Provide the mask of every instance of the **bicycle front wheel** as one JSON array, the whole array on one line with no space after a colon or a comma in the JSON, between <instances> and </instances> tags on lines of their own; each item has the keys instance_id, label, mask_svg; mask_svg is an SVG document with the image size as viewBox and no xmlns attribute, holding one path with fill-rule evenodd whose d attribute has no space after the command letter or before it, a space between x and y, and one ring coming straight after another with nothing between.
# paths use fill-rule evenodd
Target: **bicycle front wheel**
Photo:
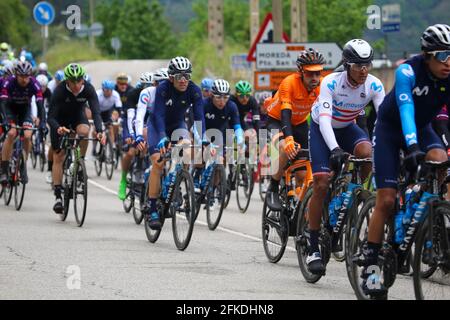
<instances>
[{"instance_id":1,"label":"bicycle front wheel","mask_svg":"<svg viewBox=\"0 0 450 320\"><path fill-rule=\"evenodd\" d=\"M114 172L114 153L113 146L111 141L108 136L107 140L107 144L104 147L105 152L104 153L105 161L104 163L106 175L108 180L111 180Z\"/></svg>"},{"instance_id":2,"label":"bicycle front wheel","mask_svg":"<svg viewBox=\"0 0 450 320\"><path fill-rule=\"evenodd\" d=\"M450 300L450 205L447 203L441 203L435 208L433 213L433 220L430 219L432 216L429 215L419 230L415 244L415 250L413 264L413 277L415 296L417 300ZM430 229L430 222L432 225Z\"/></svg>"},{"instance_id":3,"label":"bicycle front wheel","mask_svg":"<svg viewBox=\"0 0 450 320\"><path fill-rule=\"evenodd\" d=\"M236 194L237 204L239 209L241 213L245 213L247 211L250 201L253 190L254 183L252 166L248 165L237 165L236 190Z\"/></svg>"},{"instance_id":4,"label":"bicycle front wheel","mask_svg":"<svg viewBox=\"0 0 450 320\"><path fill-rule=\"evenodd\" d=\"M23 182L22 177L23 174L26 174L26 169L27 171L26 165L23 154L21 153L18 163L17 170L14 181L14 198L15 208L18 212L21 208L23 203L25 192L26 184Z\"/></svg>"},{"instance_id":5,"label":"bicycle front wheel","mask_svg":"<svg viewBox=\"0 0 450 320\"><path fill-rule=\"evenodd\" d=\"M194 186L192 178L188 171L182 168L178 173L174 188L169 210L172 217L172 225L173 235L176 246L179 250L185 250L189 244L193 231L195 215L195 199Z\"/></svg>"},{"instance_id":6,"label":"bicycle front wheel","mask_svg":"<svg viewBox=\"0 0 450 320\"><path fill-rule=\"evenodd\" d=\"M87 175L84 161L81 158L76 165L75 172L73 180L73 194L74 208L75 216L78 227L81 227L83 224L85 219L87 206L87 199L88 195L87 194L88 190L87 181Z\"/></svg>"},{"instance_id":7,"label":"bicycle front wheel","mask_svg":"<svg viewBox=\"0 0 450 320\"><path fill-rule=\"evenodd\" d=\"M262 214L262 235L263 245L266 256L271 263L277 263L281 259L284 254L288 240L289 236L289 221L286 215L279 211L273 211L268 208L266 201L264 203Z\"/></svg>"},{"instance_id":8,"label":"bicycle front wheel","mask_svg":"<svg viewBox=\"0 0 450 320\"><path fill-rule=\"evenodd\" d=\"M226 181L225 170L223 165L216 165L210 181L206 198L206 213L208 228L211 230L215 230L219 223L223 213L225 201L226 191Z\"/></svg>"}]
</instances>

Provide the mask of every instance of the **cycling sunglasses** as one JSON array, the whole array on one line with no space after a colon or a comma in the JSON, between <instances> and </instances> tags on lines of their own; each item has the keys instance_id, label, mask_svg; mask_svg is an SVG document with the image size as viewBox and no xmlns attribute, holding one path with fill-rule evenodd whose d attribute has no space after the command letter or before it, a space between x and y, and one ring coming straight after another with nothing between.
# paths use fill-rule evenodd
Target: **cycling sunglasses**
<instances>
[{"instance_id":1,"label":"cycling sunglasses","mask_svg":"<svg viewBox=\"0 0 450 320\"><path fill-rule=\"evenodd\" d=\"M447 61L450 57L450 50L447 50L443 51L438 51L428 52L436 58L439 62L446 63Z\"/></svg>"},{"instance_id":2,"label":"cycling sunglasses","mask_svg":"<svg viewBox=\"0 0 450 320\"><path fill-rule=\"evenodd\" d=\"M358 72L362 71L364 68L368 71L372 69L372 63L348 63L349 66L354 70Z\"/></svg>"},{"instance_id":3,"label":"cycling sunglasses","mask_svg":"<svg viewBox=\"0 0 450 320\"><path fill-rule=\"evenodd\" d=\"M250 94L237 94L238 97L243 98L249 98L250 96Z\"/></svg>"},{"instance_id":4,"label":"cycling sunglasses","mask_svg":"<svg viewBox=\"0 0 450 320\"><path fill-rule=\"evenodd\" d=\"M226 100L230 98L230 95L220 94L214 94L214 96L213 94L214 98L219 99L224 99Z\"/></svg>"},{"instance_id":5,"label":"cycling sunglasses","mask_svg":"<svg viewBox=\"0 0 450 320\"><path fill-rule=\"evenodd\" d=\"M189 73L177 73L179 74L174 74L173 76L175 80L180 81L183 79L187 81L189 81L191 78L191 74Z\"/></svg>"}]
</instances>

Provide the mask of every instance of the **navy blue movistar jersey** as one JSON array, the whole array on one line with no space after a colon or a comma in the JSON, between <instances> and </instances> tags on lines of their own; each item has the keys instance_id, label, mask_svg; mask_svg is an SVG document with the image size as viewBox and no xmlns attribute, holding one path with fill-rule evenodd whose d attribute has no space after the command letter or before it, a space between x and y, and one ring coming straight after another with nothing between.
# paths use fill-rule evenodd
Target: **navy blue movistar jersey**
<instances>
[{"instance_id":1,"label":"navy blue movistar jersey","mask_svg":"<svg viewBox=\"0 0 450 320\"><path fill-rule=\"evenodd\" d=\"M154 127L160 138L167 136L167 133L177 128L183 127L185 122L185 117L186 110L190 107L192 107L195 121L201 121L202 127L201 131L201 136L203 136L205 129L205 121L204 116L202 94L200 88L190 80L187 90L184 92L178 92L170 81L164 81L157 87L156 92L154 110L148 120Z\"/></svg>"},{"instance_id":2,"label":"navy blue movistar jersey","mask_svg":"<svg viewBox=\"0 0 450 320\"><path fill-rule=\"evenodd\" d=\"M225 135L225 131L228 127L235 128L236 124L240 126L240 122L239 113L236 105L233 101L229 100L223 109L219 109L216 107L214 105L211 98L209 98L204 100L204 104L203 104L205 116L205 121L206 129L216 129L220 130Z\"/></svg>"},{"instance_id":3,"label":"navy blue movistar jersey","mask_svg":"<svg viewBox=\"0 0 450 320\"><path fill-rule=\"evenodd\" d=\"M443 105L449 105L450 101L450 77L443 80L435 79L431 75L427 68L423 55L420 55L408 60L403 64L399 66L395 73L396 77L395 86L385 98L379 109L378 118L378 122L389 124L393 127L402 129L407 146L418 143L417 131L423 128L432 122L441 109Z\"/></svg>"}]
</instances>

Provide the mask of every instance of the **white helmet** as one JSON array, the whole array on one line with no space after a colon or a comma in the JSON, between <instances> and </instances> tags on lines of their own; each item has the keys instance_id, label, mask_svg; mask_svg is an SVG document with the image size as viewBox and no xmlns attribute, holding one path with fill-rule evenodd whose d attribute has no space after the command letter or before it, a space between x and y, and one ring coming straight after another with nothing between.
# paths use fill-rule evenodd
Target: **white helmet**
<instances>
[{"instance_id":1,"label":"white helmet","mask_svg":"<svg viewBox=\"0 0 450 320\"><path fill-rule=\"evenodd\" d=\"M153 75L153 80L158 82L161 81L169 79L169 74L168 76L167 70L164 69L166 68L162 68L157 70L156 71Z\"/></svg>"},{"instance_id":2,"label":"white helmet","mask_svg":"<svg viewBox=\"0 0 450 320\"><path fill-rule=\"evenodd\" d=\"M342 57L344 63L368 63L372 62L374 56L374 52L372 48L369 43L364 40L360 39L353 39L346 43L343 49Z\"/></svg>"},{"instance_id":3,"label":"white helmet","mask_svg":"<svg viewBox=\"0 0 450 320\"><path fill-rule=\"evenodd\" d=\"M36 77L37 82L40 84L41 88L46 87L47 87L48 83L48 79L46 75L41 74Z\"/></svg>"},{"instance_id":4,"label":"white helmet","mask_svg":"<svg viewBox=\"0 0 450 320\"><path fill-rule=\"evenodd\" d=\"M228 95L230 92L230 86L229 82L223 79L218 79L214 81L211 91L213 94Z\"/></svg>"},{"instance_id":5,"label":"white helmet","mask_svg":"<svg viewBox=\"0 0 450 320\"><path fill-rule=\"evenodd\" d=\"M425 30L422 36L421 41L422 49L426 52L444 50L450 50L450 26L443 24L435 24L437 25L430 26Z\"/></svg>"},{"instance_id":6,"label":"white helmet","mask_svg":"<svg viewBox=\"0 0 450 320\"><path fill-rule=\"evenodd\" d=\"M139 80L139 82L143 85L147 84L148 85L154 84L153 83L154 79L153 78L153 73L149 72L146 72L142 74Z\"/></svg>"},{"instance_id":7,"label":"white helmet","mask_svg":"<svg viewBox=\"0 0 450 320\"><path fill-rule=\"evenodd\" d=\"M184 72L185 73L191 73L192 71L192 67L191 62L187 58L178 56L180 57L178 57L173 58L169 63L168 68L168 74L172 75L175 74Z\"/></svg>"},{"instance_id":8,"label":"white helmet","mask_svg":"<svg viewBox=\"0 0 450 320\"><path fill-rule=\"evenodd\" d=\"M48 65L44 62L43 62L39 64L38 69L40 71L48 71Z\"/></svg>"}]
</instances>

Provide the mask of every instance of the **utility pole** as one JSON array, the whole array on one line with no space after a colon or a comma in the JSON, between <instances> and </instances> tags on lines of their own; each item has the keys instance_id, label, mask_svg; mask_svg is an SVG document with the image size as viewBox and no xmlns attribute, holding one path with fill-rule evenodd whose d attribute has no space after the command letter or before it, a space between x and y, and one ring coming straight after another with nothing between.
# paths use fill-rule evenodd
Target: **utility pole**
<instances>
[{"instance_id":1,"label":"utility pole","mask_svg":"<svg viewBox=\"0 0 450 320\"><path fill-rule=\"evenodd\" d=\"M90 26L92 26L94 22L94 0L89 0L89 4L90 22ZM93 49L95 46L95 41L94 37L90 31L89 33L89 43L91 48Z\"/></svg>"},{"instance_id":2,"label":"utility pole","mask_svg":"<svg viewBox=\"0 0 450 320\"><path fill-rule=\"evenodd\" d=\"M224 32L223 9L223 0L208 0L208 36L209 42L213 44L216 48L218 56L223 57L224 41Z\"/></svg>"},{"instance_id":3,"label":"utility pole","mask_svg":"<svg viewBox=\"0 0 450 320\"><path fill-rule=\"evenodd\" d=\"M250 44L253 44L258 33L260 27L259 12L259 0L250 0Z\"/></svg>"},{"instance_id":4,"label":"utility pole","mask_svg":"<svg viewBox=\"0 0 450 320\"><path fill-rule=\"evenodd\" d=\"M273 42L277 43L281 43L282 41L283 25L283 22L282 1L278 0L272 0L272 11L274 27Z\"/></svg>"},{"instance_id":5,"label":"utility pole","mask_svg":"<svg viewBox=\"0 0 450 320\"><path fill-rule=\"evenodd\" d=\"M306 0L291 0L291 38L292 42L308 42L307 17L307 11Z\"/></svg>"}]
</instances>

